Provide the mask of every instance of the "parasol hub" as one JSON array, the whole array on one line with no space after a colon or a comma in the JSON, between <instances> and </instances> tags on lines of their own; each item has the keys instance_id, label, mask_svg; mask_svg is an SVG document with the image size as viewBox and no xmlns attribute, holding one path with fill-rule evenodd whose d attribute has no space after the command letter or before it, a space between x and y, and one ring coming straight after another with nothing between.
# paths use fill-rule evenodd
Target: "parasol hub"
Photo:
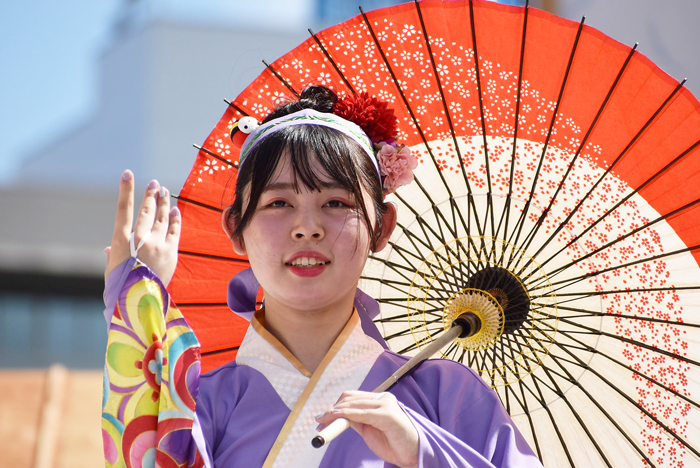
<instances>
[{"instance_id":1,"label":"parasol hub","mask_svg":"<svg viewBox=\"0 0 700 468\"><path fill-rule=\"evenodd\" d=\"M479 329L465 337L460 336L455 342L464 349L475 351L489 348L496 342L503 332L505 320L504 311L498 301L488 291L470 288L466 288L451 296L448 300L443 313L443 325L445 329L449 329L454 321L464 320L463 316L474 315L481 325Z\"/></svg>"}]
</instances>

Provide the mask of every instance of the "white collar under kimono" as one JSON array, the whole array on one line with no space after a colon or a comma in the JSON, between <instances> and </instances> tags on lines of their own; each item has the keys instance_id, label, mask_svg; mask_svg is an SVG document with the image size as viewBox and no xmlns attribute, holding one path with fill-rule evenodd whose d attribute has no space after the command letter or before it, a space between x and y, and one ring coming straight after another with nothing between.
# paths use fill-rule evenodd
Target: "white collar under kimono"
<instances>
[{"instance_id":1,"label":"white collar under kimono","mask_svg":"<svg viewBox=\"0 0 700 468\"><path fill-rule=\"evenodd\" d=\"M311 440L317 434L315 416L330 410L344 390L357 390L384 349L377 341L363 333L358 314L355 309L351 317L314 373L310 373L297 358L264 328L264 313L257 311L236 356L237 365L250 366L264 375L291 411L262 468L307 467L318 467L328 445L318 449L312 447Z\"/></svg>"}]
</instances>

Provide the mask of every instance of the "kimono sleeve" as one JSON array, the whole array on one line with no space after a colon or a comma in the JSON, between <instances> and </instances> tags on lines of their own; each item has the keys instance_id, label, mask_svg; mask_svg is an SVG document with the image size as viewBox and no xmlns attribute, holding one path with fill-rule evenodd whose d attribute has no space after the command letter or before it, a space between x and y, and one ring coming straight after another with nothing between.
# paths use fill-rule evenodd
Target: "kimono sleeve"
<instances>
[{"instance_id":1,"label":"kimono sleeve","mask_svg":"<svg viewBox=\"0 0 700 468\"><path fill-rule=\"evenodd\" d=\"M108 468L129 466L198 468L208 466L204 442L195 411L200 375L200 348L196 337L157 276L146 266L132 257L116 269L107 280L105 298L107 309L104 316L109 320L108 341L105 359L102 428L105 464Z\"/></svg>"},{"instance_id":2,"label":"kimono sleeve","mask_svg":"<svg viewBox=\"0 0 700 468\"><path fill-rule=\"evenodd\" d=\"M430 379L436 384L429 393L435 412L430 415L404 405L404 410L412 421L419 435L419 467L522 468L543 468L541 463L513 422L493 390L470 369L458 363L445 360L433 361L428 372L423 374L421 380ZM431 387L423 381L423 388Z\"/></svg>"}]
</instances>

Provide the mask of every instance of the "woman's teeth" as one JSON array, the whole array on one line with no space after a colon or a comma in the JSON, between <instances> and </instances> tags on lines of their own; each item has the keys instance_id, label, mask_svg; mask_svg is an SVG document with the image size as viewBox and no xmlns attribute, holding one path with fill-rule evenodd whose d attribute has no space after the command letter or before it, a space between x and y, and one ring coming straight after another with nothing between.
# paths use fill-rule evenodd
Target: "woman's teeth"
<instances>
[{"instance_id":1,"label":"woman's teeth","mask_svg":"<svg viewBox=\"0 0 700 468\"><path fill-rule=\"evenodd\" d=\"M299 257L289 263L294 266L312 266L323 265L329 263L319 259L310 257Z\"/></svg>"}]
</instances>

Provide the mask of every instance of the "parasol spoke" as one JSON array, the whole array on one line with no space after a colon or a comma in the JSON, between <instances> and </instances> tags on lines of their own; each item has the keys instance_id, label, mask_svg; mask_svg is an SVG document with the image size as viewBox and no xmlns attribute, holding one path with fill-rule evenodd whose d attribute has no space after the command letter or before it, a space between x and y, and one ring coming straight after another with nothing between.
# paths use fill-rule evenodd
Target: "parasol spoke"
<instances>
[{"instance_id":1,"label":"parasol spoke","mask_svg":"<svg viewBox=\"0 0 700 468\"><path fill-rule=\"evenodd\" d=\"M562 222L559 224L545 244L549 244L569 222L578 211L596 190L598 186L613 169L622 158L633 146L644 133L647 129L656 119L683 87L684 79L669 95L640 129L620 153L604 171L603 173L580 200ZM605 214L590 225L581 233L576 235L557 252L539 265L543 267L571 245L577 241L591 229L606 217L608 213L613 211L640 189L638 189L631 194ZM537 257L542 249L532 256ZM687 154L689 150L683 153Z\"/></svg>"},{"instance_id":2,"label":"parasol spoke","mask_svg":"<svg viewBox=\"0 0 700 468\"><path fill-rule=\"evenodd\" d=\"M425 44L427 49L435 80L440 94L443 107L443 112L447 120L456 153L460 163L465 184L469 184L463 162L460 148L457 139L454 125L453 124L451 115L449 111L447 101L440 78L440 75L435 62L435 59L430 42L430 38L427 32L419 2L415 0L414 3L423 34Z\"/></svg>"},{"instance_id":3,"label":"parasol spoke","mask_svg":"<svg viewBox=\"0 0 700 468\"><path fill-rule=\"evenodd\" d=\"M232 160L227 160L223 158L217 154L206 148L195 144L194 147L200 151L204 152L205 153L209 156L214 158L223 163L229 166L229 168L233 168L237 169L236 163L231 161Z\"/></svg>"},{"instance_id":4,"label":"parasol spoke","mask_svg":"<svg viewBox=\"0 0 700 468\"><path fill-rule=\"evenodd\" d=\"M236 111L240 114L244 116L246 116L250 115L249 113L243 110L234 103L225 99L224 98L224 102L230 107Z\"/></svg>"},{"instance_id":5,"label":"parasol spoke","mask_svg":"<svg viewBox=\"0 0 700 468\"><path fill-rule=\"evenodd\" d=\"M451 188L447 183L434 155L426 137L415 115L414 111L410 105L401 85L396 76L391 65L388 60L384 51L380 45L376 34L363 9L360 6L360 11L366 26L369 31L377 50L380 54L393 82L401 97L405 108L410 116L414 127L418 133L429 155L435 169L442 182L443 186L446 190L450 199L454 198ZM468 198L470 210L473 210L479 232L483 232L476 211L476 207L471 196ZM473 193L471 187L465 174L463 173L464 180L469 196ZM464 163L460 159L460 164Z\"/></svg>"},{"instance_id":6,"label":"parasol spoke","mask_svg":"<svg viewBox=\"0 0 700 468\"><path fill-rule=\"evenodd\" d=\"M199 206L220 213L224 211L220 208L215 207L205 203L193 200L192 199L181 196L171 195L171 197L179 201L183 201L183 202Z\"/></svg>"},{"instance_id":7,"label":"parasol spoke","mask_svg":"<svg viewBox=\"0 0 700 468\"><path fill-rule=\"evenodd\" d=\"M592 251L578 258L574 259L568 264L564 265L549 273L548 276L552 277L557 275L561 271L571 267L589 258L638 233L653 226L654 225L694 206L700 203L700 198L695 200L664 215L662 215L655 219L639 227L604 244Z\"/></svg>"},{"instance_id":8,"label":"parasol spoke","mask_svg":"<svg viewBox=\"0 0 700 468\"><path fill-rule=\"evenodd\" d=\"M198 252L194 252L182 250L179 249L178 252L179 255L191 256L212 259L217 260L221 260L229 262L242 264L247 265L250 263L247 260L239 258L216 255Z\"/></svg>"},{"instance_id":9,"label":"parasol spoke","mask_svg":"<svg viewBox=\"0 0 700 468\"><path fill-rule=\"evenodd\" d=\"M606 465L610 468L612 468L612 466L598 442L589 429L581 417L579 413L565 396L556 382L551 376L550 373L554 373L553 369L545 367L543 367L544 372L549 376L556 388L556 392L561 398L575 418L582 429L583 429L589 440L594 446L596 450ZM567 378L558 373L555 374L559 377L570 382ZM566 369L562 366L560 366L565 373ZM556 357L555 358L555 362L557 362Z\"/></svg>"},{"instance_id":10,"label":"parasol spoke","mask_svg":"<svg viewBox=\"0 0 700 468\"><path fill-rule=\"evenodd\" d=\"M559 317L559 320L570 325L586 330L586 332L566 332L569 333L576 333L597 335L622 341L641 348L681 361L697 366L700 366L700 362L691 359L655 346L646 344L646 343L619 335L617 335L607 332L589 327L583 324Z\"/></svg>"},{"instance_id":11,"label":"parasol spoke","mask_svg":"<svg viewBox=\"0 0 700 468\"><path fill-rule=\"evenodd\" d=\"M485 116L483 101L483 94L481 82L481 70L479 64L479 57L476 38L476 32L473 5L473 1L469 0L469 4L471 32L472 45L474 53L473 53L475 69L475 75L477 87L477 93L479 104L480 117L481 123L482 137L484 149L484 162L486 171L487 193L492 193L491 175L489 158ZM494 232L493 227L491 232Z\"/></svg>"},{"instance_id":12,"label":"parasol spoke","mask_svg":"<svg viewBox=\"0 0 700 468\"><path fill-rule=\"evenodd\" d=\"M675 286L671 285L666 287L653 287L632 289L610 290L591 291L579 293L578 292L566 293L558 293L556 297L571 296L576 296L581 295L582 297L586 297L604 295L625 294L630 293L647 292L670 291L693 290L700 290L700 285L692 286Z\"/></svg>"},{"instance_id":13,"label":"parasol spoke","mask_svg":"<svg viewBox=\"0 0 700 468\"><path fill-rule=\"evenodd\" d=\"M282 77L278 71L264 60L262 61L265 65L271 72L288 90L292 92L298 100L300 96L299 93Z\"/></svg>"},{"instance_id":14,"label":"parasol spoke","mask_svg":"<svg viewBox=\"0 0 700 468\"><path fill-rule=\"evenodd\" d=\"M618 360L606 353L602 352L570 335L567 331L557 331L564 335L569 339L580 345L578 346L564 345L558 341L554 343L569 355L571 356L574 361L566 360L584 370L590 369L590 365L579 358L576 354L571 352L571 349L582 349L591 354L603 357L625 370L629 371L653 384L667 392L671 393L678 398L693 406L700 409L700 402L692 400L692 399L680 392L667 386L655 379L627 364ZM557 359L562 359L560 355Z\"/></svg>"},{"instance_id":15,"label":"parasol spoke","mask_svg":"<svg viewBox=\"0 0 700 468\"><path fill-rule=\"evenodd\" d=\"M440 285L448 284L448 286L452 286L456 289L438 288L433 287L432 289L439 292L445 292L450 295L460 289L460 285L458 283L447 281L445 276L455 278L452 274L448 273L447 268L442 268L442 265L434 265L427 263L424 264L434 273L429 277L436 279ZM415 280L415 276L413 280L412 280L399 270L401 268L413 273L417 272L416 268L412 270L402 265L397 264L386 259L373 257L374 259L388 267L406 280L405 286L410 287ZM447 267L454 270L454 265L448 263ZM433 268L438 268L438 274L435 274Z\"/></svg>"},{"instance_id":16,"label":"parasol spoke","mask_svg":"<svg viewBox=\"0 0 700 468\"><path fill-rule=\"evenodd\" d=\"M420 137L435 167L450 197L454 196L453 195L438 166L427 139L417 119L413 110L408 101L388 59L378 40L377 36L362 7L360 7L360 11L366 26L373 40L376 49L380 54L393 82L401 97L405 108L411 117L413 125Z\"/></svg>"},{"instance_id":17,"label":"parasol spoke","mask_svg":"<svg viewBox=\"0 0 700 468\"><path fill-rule=\"evenodd\" d=\"M680 436L671 428L665 424L643 406L633 399L594 368L580 361L580 365L597 377L609 387L617 393L638 410L642 412L650 419L660 427L663 428L666 433L676 439L684 446L692 451L696 456L700 457L700 452L696 449L687 441ZM571 353L564 347L557 345L574 359L579 360L581 359L573 353ZM575 380L571 382L579 388L583 388ZM624 430L620 432L624 435ZM556 359L555 355L551 356Z\"/></svg>"},{"instance_id":18,"label":"parasol spoke","mask_svg":"<svg viewBox=\"0 0 700 468\"><path fill-rule=\"evenodd\" d=\"M582 427L600 455L608 466L611 466L607 460L607 458L595 439L590 432L578 413L564 395L552 374L553 374L565 381L570 381L570 375L564 366L559 363L557 363L569 377L557 372L550 368L542 367L550 381L551 385L540 377L531 372L528 374L537 388L540 397L538 398L531 389L528 389L539 403L550 413L548 409L548 405L537 383L538 381L565 402L569 409L577 420L580 426ZM551 342L556 342L545 332L545 336L549 337ZM560 435L560 442L564 442ZM563 447L568 452L564 443ZM534 350L529 344L527 346ZM551 357L556 359L556 355ZM575 378L573 383L576 383Z\"/></svg>"},{"instance_id":19,"label":"parasol spoke","mask_svg":"<svg viewBox=\"0 0 700 468\"><path fill-rule=\"evenodd\" d=\"M511 161L516 161L517 150L518 132L520 125L520 117L522 93L522 80L524 63L524 59L529 9L529 0L526 0L526 4L524 10L523 26L519 60L518 80L515 109L514 126ZM509 180L506 207L510 207L510 198L513 192L513 185L515 164L510 164ZM503 210L506 214L504 232L508 233L508 222L510 209ZM497 236L501 229L494 235Z\"/></svg>"},{"instance_id":20,"label":"parasol spoke","mask_svg":"<svg viewBox=\"0 0 700 468\"><path fill-rule=\"evenodd\" d=\"M554 127L558 114L560 105L569 76L585 20L584 16L579 25L569 58L557 99L555 102L552 116L537 167L533 179L532 187L529 194L528 199L516 225L518 226L516 239L514 240L510 237L507 243L520 245L519 238L537 187L537 185ZM508 263L510 266L512 259L512 255Z\"/></svg>"},{"instance_id":21,"label":"parasol spoke","mask_svg":"<svg viewBox=\"0 0 700 468\"><path fill-rule=\"evenodd\" d=\"M575 153L569 162L568 166L547 206L540 216L533 229L524 242L524 250L528 250L531 244L540 228L544 223L544 219L550 211L553 204L565 182L568 178L584 147L588 142L590 136L607 106L610 99L617 87L637 48L638 44L635 44L622 65L616 77L588 129ZM548 240L544 241L540 247L530 259L525 266L526 267L531 263L533 258L538 256L544 249L556 236L561 228L567 224L564 222L559 225L556 233L553 233Z\"/></svg>"},{"instance_id":22,"label":"parasol spoke","mask_svg":"<svg viewBox=\"0 0 700 468\"><path fill-rule=\"evenodd\" d=\"M429 193L425 188L418 177L414 175L414 183L418 186L428 202L431 204L433 211L435 211L437 207L437 203L433 199ZM456 223L451 226L440 210L438 218L438 213L434 213L436 216L436 220L439 226L441 220L448 228L454 237L458 237L456 232L457 228ZM397 192L395 195L403 204L417 216L418 215L409 203ZM464 219L460 217L464 229L467 229Z\"/></svg>"},{"instance_id":23,"label":"parasol spoke","mask_svg":"<svg viewBox=\"0 0 700 468\"><path fill-rule=\"evenodd\" d=\"M219 354L226 352L237 351L239 348L239 346L233 346L235 347L230 347L217 350L202 352L201 353L202 356L209 356Z\"/></svg>"},{"instance_id":24,"label":"parasol spoke","mask_svg":"<svg viewBox=\"0 0 700 468\"><path fill-rule=\"evenodd\" d=\"M567 310L573 312L578 312L581 314L573 316L550 315L550 318L565 318L569 319L578 318L584 316L597 317L620 318L665 324L677 326L700 328L700 323L690 323L683 321L656 318L652 317L627 315L625 314L609 313L594 311L586 309L569 307L557 304L557 309L562 310ZM532 305L540 305L534 303Z\"/></svg>"},{"instance_id":25,"label":"parasol spoke","mask_svg":"<svg viewBox=\"0 0 700 468\"><path fill-rule=\"evenodd\" d=\"M401 282L395 281L390 279L373 277L372 276L362 275L361 280L375 281L387 286L389 286L396 290L400 293L406 295L406 298L409 294L409 292L401 289L396 286L405 286L405 284Z\"/></svg>"},{"instance_id":26,"label":"parasol spoke","mask_svg":"<svg viewBox=\"0 0 700 468\"><path fill-rule=\"evenodd\" d=\"M688 247L657 255L636 260L619 265L614 266L593 272L588 273L575 277L550 283L552 286L567 283L568 281L568 286L583 280L592 278L602 274L642 263L646 263L663 258L684 253L691 252L700 248L700 244L695 246Z\"/></svg>"},{"instance_id":27,"label":"parasol spoke","mask_svg":"<svg viewBox=\"0 0 700 468\"><path fill-rule=\"evenodd\" d=\"M538 456L541 461L542 455L533 420L528 407L526 394L525 393L525 385L522 378L518 378L518 388L520 391L521 398L517 398L516 392L512 389L512 385L505 386L506 391L511 390L516 399L521 405L521 407L528 420L529 425ZM524 368L528 375L532 370L526 365L524 366L511 355L512 359L516 366ZM514 335L509 334L504 336L506 336L509 342L515 339ZM516 374L519 375L519 369L516 369ZM516 344L521 345L516 340Z\"/></svg>"},{"instance_id":28,"label":"parasol spoke","mask_svg":"<svg viewBox=\"0 0 700 468\"><path fill-rule=\"evenodd\" d=\"M637 195L641 190L659 177L682 159L700 145L700 140L698 140L669 163L659 170L643 183L635 190L632 191L624 197L592 223L585 228L582 232L576 235L558 251L540 264L540 267L543 267L569 247L580 239L601 222L605 220L635 195ZM664 105L683 87L681 82L664 104ZM640 131L638 135L641 135L646 129L646 125ZM647 124L651 123L657 114L654 114ZM657 111L658 114L664 107L663 104ZM616 162L623 156L622 152L615 161ZM636 136L629 146L635 141ZM613 169L611 165L608 169ZM629 148L625 148L625 152Z\"/></svg>"},{"instance_id":29,"label":"parasol spoke","mask_svg":"<svg viewBox=\"0 0 700 468\"><path fill-rule=\"evenodd\" d=\"M357 94L355 90L341 71L337 64L321 41L311 29L308 29L308 31L318 46L331 64L338 75L342 80L346 86L353 94Z\"/></svg>"},{"instance_id":30,"label":"parasol spoke","mask_svg":"<svg viewBox=\"0 0 700 468\"><path fill-rule=\"evenodd\" d=\"M594 397L581 386L578 382L560 362L558 356L552 356L555 362L567 375L565 380L580 389L599 410L605 416L607 420L613 424L618 431L639 454L644 460L652 466L654 466L652 462L639 446L635 443L631 437L614 419ZM601 456L607 465L611 466L607 458L598 444L595 438L588 429L582 419L569 400L560 390L559 393L561 397L586 433L590 440L595 446ZM547 374L550 370L544 366L544 370Z\"/></svg>"},{"instance_id":31,"label":"parasol spoke","mask_svg":"<svg viewBox=\"0 0 700 468\"><path fill-rule=\"evenodd\" d=\"M561 446L569 462L570 466L575 467L573 460L566 443L559 429L558 425L552 412L546 402L538 383L538 379L531 373L528 375L532 376L531 381L533 382L537 395L529 386L525 385L525 387L532 396L540 405L544 409L547 414Z\"/></svg>"}]
</instances>

